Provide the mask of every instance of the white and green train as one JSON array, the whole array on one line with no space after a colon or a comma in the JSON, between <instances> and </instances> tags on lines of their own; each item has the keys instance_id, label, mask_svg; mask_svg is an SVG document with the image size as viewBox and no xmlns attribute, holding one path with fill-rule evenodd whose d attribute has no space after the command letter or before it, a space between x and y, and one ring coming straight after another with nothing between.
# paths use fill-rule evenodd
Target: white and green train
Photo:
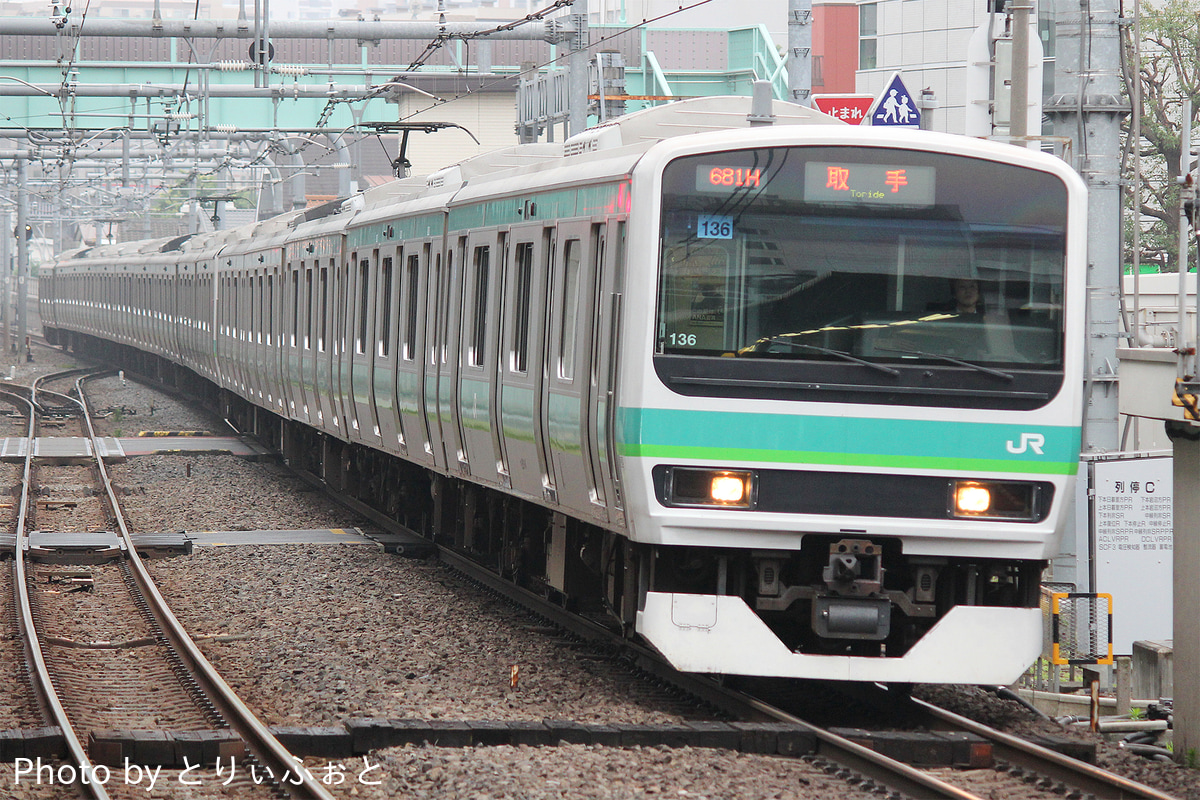
<instances>
[{"instance_id":1,"label":"white and green train","mask_svg":"<svg viewBox=\"0 0 1200 800\"><path fill-rule=\"evenodd\" d=\"M1084 353L1085 191L1077 175L1059 160L1026 149L937 133L851 127L785 102L753 114L748 98L705 98L635 113L562 142L520 146L463 162L423 180L399 180L344 201L219 233L75 250L42 271L40 311L48 339L109 357L204 397L326 481L393 519L492 568L499 575L643 638L684 671L893 682L1008 683L1041 652L1040 576L1067 518L1080 444Z\"/></svg>"}]
</instances>

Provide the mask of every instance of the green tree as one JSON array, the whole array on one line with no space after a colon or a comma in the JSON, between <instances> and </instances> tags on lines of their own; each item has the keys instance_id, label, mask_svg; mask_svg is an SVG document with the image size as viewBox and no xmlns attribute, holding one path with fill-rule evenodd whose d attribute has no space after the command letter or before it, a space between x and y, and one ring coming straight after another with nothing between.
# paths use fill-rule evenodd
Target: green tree
<instances>
[{"instance_id":1,"label":"green tree","mask_svg":"<svg viewBox=\"0 0 1200 800\"><path fill-rule=\"evenodd\" d=\"M1200 43L1200 0L1167 0L1159 2L1142 5L1139 80L1142 94L1140 142L1132 143L1139 148L1141 163L1140 182L1129 170L1126 201L1141 213L1143 261L1157 261L1170 271L1177 271L1175 252L1178 233L1178 207L1181 146L1180 121L1184 101L1190 97L1193 103L1191 123L1194 130L1200 111L1200 60L1196 59ZM1126 87L1134 86L1135 45L1132 26L1122 27ZM1128 251L1130 228L1140 217L1134 212L1126 229L1126 246ZM1125 125L1127 137L1133 135L1128 121ZM1126 252L1126 264L1133 254Z\"/></svg>"}]
</instances>

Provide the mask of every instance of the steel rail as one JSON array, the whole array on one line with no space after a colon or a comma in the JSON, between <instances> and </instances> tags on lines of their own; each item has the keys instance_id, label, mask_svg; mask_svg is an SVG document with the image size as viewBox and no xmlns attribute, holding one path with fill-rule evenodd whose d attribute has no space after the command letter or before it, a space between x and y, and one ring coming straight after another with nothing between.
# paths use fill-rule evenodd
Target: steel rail
<instances>
[{"instance_id":1,"label":"steel rail","mask_svg":"<svg viewBox=\"0 0 1200 800\"><path fill-rule=\"evenodd\" d=\"M231 729L237 733L251 753L277 779L277 786L284 794L297 800L334 800L333 795L311 776L236 694L213 667L173 613L157 588L137 551L102 459L98 455L99 447L83 390L84 376L76 381L77 402L82 409L87 435L96 454L96 462L118 531L126 549L126 560L136 584L146 600L149 608L176 653L184 662Z\"/></svg>"},{"instance_id":2,"label":"steel rail","mask_svg":"<svg viewBox=\"0 0 1200 800\"><path fill-rule=\"evenodd\" d=\"M605 628L553 604L531 591L518 587L454 550L440 546L440 558L453 568L482 584L516 601L530 610L585 638L606 641L633 655L637 666L671 682L678 687L725 711L745 717L750 715L796 725L810 733L820 742L818 754L913 798L947 798L951 800L983 800L977 795L938 779L918 769L864 747L745 694L720 686L713 680L676 671L651 651Z\"/></svg>"},{"instance_id":3,"label":"steel rail","mask_svg":"<svg viewBox=\"0 0 1200 800\"><path fill-rule=\"evenodd\" d=\"M14 592L18 610L19 627L26 653L31 679L41 707L46 718L60 729L71 765L77 769L76 785L94 800L109 800L109 796L103 783L82 779L84 774L94 775L93 765L58 696L37 634L28 588L25 558L29 548L26 525L29 508L29 498L33 459L33 443L36 431L36 407L32 399L32 388L29 398L3 388L0 392L27 405L29 410L28 443L25 456L19 504L14 562Z\"/></svg>"},{"instance_id":4,"label":"steel rail","mask_svg":"<svg viewBox=\"0 0 1200 800\"><path fill-rule=\"evenodd\" d=\"M1039 773L1096 797L1106 800L1178 800L1175 796L1062 754L1012 735L997 730L917 698L911 698L912 703L944 725L976 734L991 741L995 757L999 760Z\"/></svg>"}]
</instances>

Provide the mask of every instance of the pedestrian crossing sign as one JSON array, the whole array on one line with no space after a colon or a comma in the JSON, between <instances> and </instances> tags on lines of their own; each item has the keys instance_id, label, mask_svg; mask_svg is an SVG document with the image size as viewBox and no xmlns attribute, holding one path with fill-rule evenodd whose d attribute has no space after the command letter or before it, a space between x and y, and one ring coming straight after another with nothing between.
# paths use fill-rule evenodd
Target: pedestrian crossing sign
<instances>
[{"instance_id":1,"label":"pedestrian crossing sign","mask_svg":"<svg viewBox=\"0 0 1200 800\"><path fill-rule=\"evenodd\" d=\"M870 125L875 126L884 126L918 128L921 120L921 113L911 94L901 79L899 72L895 72L875 101L870 113Z\"/></svg>"}]
</instances>

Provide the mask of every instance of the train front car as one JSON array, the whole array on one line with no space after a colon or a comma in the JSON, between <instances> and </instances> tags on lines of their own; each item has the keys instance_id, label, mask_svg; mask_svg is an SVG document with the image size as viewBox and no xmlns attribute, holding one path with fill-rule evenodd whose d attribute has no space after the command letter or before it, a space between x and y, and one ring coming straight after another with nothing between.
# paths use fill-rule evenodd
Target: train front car
<instances>
[{"instance_id":1,"label":"train front car","mask_svg":"<svg viewBox=\"0 0 1200 800\"><path fill-rule=\"evenodd\" d=\"M654 547L653 565L637 620L638 631L681 670L702 672L865 681L1004 684L1015 680L1041 652L1040 577L1047 560L1056 554L1078 463L1082 393L1085 191L1079 178L1059 160L1019 148L930 133L794 127L712 134L662 142L649 151L634 173L633 207L646 226L631 229L618 428L631 537Z\"/></svg>"}]
</instances>

